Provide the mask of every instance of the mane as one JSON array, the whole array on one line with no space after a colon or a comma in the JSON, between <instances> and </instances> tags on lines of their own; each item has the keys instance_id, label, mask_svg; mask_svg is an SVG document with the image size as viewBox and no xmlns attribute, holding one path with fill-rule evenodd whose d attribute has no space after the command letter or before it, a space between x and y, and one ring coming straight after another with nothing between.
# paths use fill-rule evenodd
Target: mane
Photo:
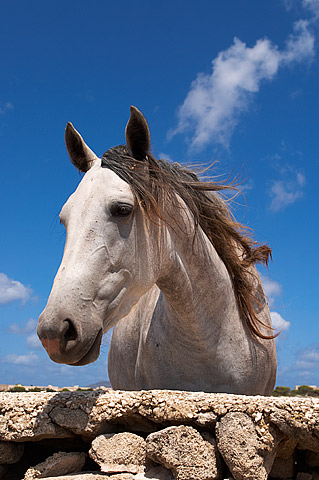
<instances>
[{"instance_id":1,"label":"mane","mask_svg":"<svg viewBox=\"0 0 319 480\"><path fill-rule=\"evenodd\" d=\"M267 264L271 256L271 249L265 244L260 245L252 238L251 229L236 221L231 212L228 205L219 192L236 189L234 182L225 183L212 181L201 181L194 172L177 164L173 164L161 159L157 160L149 154L146 160L137 160L131 156L127 146L122 145L112 148L105 152L101 160L101 166L112 170L121 178L131 186L139 204L147 216L155 222L160 218L166 221L163 214L165 206L169 202L177 209L182 207L178 201L178 196L182 198L185 203L193 214L196 229L200 226L207 236L225 265L232 281L234 291L239 310L250 331L258 337L265 339L271 339L275 337L272 328L264 324L257 316L255 312L256 307L261 306L260 297L260 288L256 288L256 293L252 293L252 286L255 275L252 271L252 266L258 263ZM261 326L271 330L271 335L265 335L261 330Z\"/></svg>"}]
</instances>

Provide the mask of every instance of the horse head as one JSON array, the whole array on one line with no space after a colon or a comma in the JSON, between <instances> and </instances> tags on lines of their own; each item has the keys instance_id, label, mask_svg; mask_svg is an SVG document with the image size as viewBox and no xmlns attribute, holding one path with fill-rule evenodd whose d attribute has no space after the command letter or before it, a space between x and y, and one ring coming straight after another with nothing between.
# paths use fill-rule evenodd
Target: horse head
<instances>
[{"instance_id":1,"label":"horse head","mask_svg":"<svg viewBox=\"0 0 319 480\"><path fill-rule=\"evenodd\" d=\"M56 362L74 365L83 365L93 362L98 357L103 333L110 329L121 318L128 314L132 307L138 300L157 280L161 262L157 242L150 242L156 225L148 220L144 213L137 196L121 173L108 168L108 162L112 162L114 155L126 157L127 161L126 175L135 169L139 170L137 176L142 186L147 180L147 168L150 145L150 136L147 122L143 116L135 107L131 107L131 115L126 128L126 145L114 148L105 153L102 160L95 155L72 125L68 122L65 133L65 140L68 153L73 164L85 174L76 190L69 198L61 210L60 219L66 230L66 241L62 261L55 278L47 304L39 319L37 333L51 359Z\"/></svg>"}]
</instances>

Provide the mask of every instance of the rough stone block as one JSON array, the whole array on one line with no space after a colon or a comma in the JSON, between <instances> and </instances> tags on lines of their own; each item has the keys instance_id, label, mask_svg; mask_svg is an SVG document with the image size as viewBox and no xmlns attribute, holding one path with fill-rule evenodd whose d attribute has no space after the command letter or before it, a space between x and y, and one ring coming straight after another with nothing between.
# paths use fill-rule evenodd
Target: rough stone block
<instances>
[{"instance_id":1,"label":"rough stone block","mask_svg":"<svg viewBox=\"0 0 319 480\"><path fill-rule=\"evenodd\" d=\"M0 441L39 441L46 438L73 438L74 434L93 438L104 432L108 425L122 425L131 421L136 422L139 417L142 422L148 421L148 427L164 424L176 425L186 423L196 428L206 426L209 430L217 419L233 411L244 413L257 418L264 416L268 423L273 423L286 437L297 440L303 448L319 452L319 425L317 419L319 415L319 399L305 398L246 396L223 394L212 394L200 392L152 391L130 392L109 390L104 393L98 392L22 393L0 393Z\"/></svg>"},{"instance_id":2,"label":"rough stone block","mask_svg":"<svg viewBox=\"0 0 319 480\"><path fill-rule=\"evenodd\" d=\"M316 434L316 418L318 418L318 414L316 411L316 404L312 405L309 405L309 409L303 413L300 410L301 403L300 405L296 402L294 411L293 405L289 405L289 407L280 409L276 408L269 414L269 419L287 438L294 438L297 442L298 449L308 449L319 453L319 438Z\"/></svg>"},{"instance_id":3,"label":"rough stone block","mask_svg":"<svg viewBox=\"0 0 319 480\"><path fill-rule=\"evenodd\" d=\"M60 426L70 430L76 433L80 433L84 432L88 422L88 415L79 408L75 409L64 408L60 407L54 407L50 413L50 417L53 422Z\"/></svg>"},{"instance_id":4,"label":"rough stone block","mask_svg":"<svg viewBox=\"0 0 319 480\"><path fill-rule=\"evenodd\" d=\"M296 480L313 480L313 475L309 473L305 472L299 472L296 477Z\"/></svg>"},{"instance_id":5,"label":"rough stone block","mask_svg":"<svg viewBox=\"0 0 319 480\"><path fill-rule=\"evenodd\" d=\"M312 475L312 480L318 480L318 471L316 454L309 451L319 453L319 399L311 398L300 398L249 396L195 392L157 391L144 391L132 392L107 390L91 392L29 393L0 393L0 440L7 445L13 441L20 449L23 442L44 442L47 447L52 444L52 454L56 449L56 442L63 442L58 449L68 451L70 442L76 442L71 448L77 450L76 443L80 442L79 451L100 434L122 432L157 431L165 426L180 425L213 431L217 422L216 432L221 431L221 426L226 424L229 415L242 416L250 419L250 424L254 426L252 436L256 441L256 455L253 456L254 449L249 447L251 458L240 443L248 438L234 435L228 445L220 439L220 444L231 452L237 449L232 444L238 444L239 454L233 456L237 466L250 464L251 478L262 480L271 467L274 456L286 460L291 457L295 449L308 451L298 455L302 461L296 467L302 470L299 477ZM162 466L161 478L155 471L135 474L122 474L121 480L137 478L136 480L165 478L173 474ZM9 480L11 474L24 468L20 463L26 459L24 454L20 461L7 466L7 473L1 473L4 480ZM234 480L250 478L237 472ZM77 473L69 480L74 480L81 473ZM308 464L302 463L307 454ZM96 479L98 472L90 472ZM105 472L104 478L110 478ZM240 461L242 450L244 454ZM227 453L223 452L226 460ZM240 427L237 417L237 426Z\"/></svg>"},{"instance_id":6,"label":"rough stone block","mask_svg":"<svg viewBox=\"0 0 319 480\"><path fill-rule=\"evenodd\" d=\"M65 452L58 452L49 457L43 462L35 466L28 469L24 476L24 480L32 480L40 478L42 479L50 476L55 477L75 472L80 472L84 465L86 457L86 453L74 452L67 453Z\"/></svg>"},{"instance_id":7,"label":"rough stone block","mask_svg":"<svg viewBox=\"0 0 319 480\"><path fill-rule=\"evenodd\" d=\"M140 473L135 475L136 474L125 473L110 475L105 474L96 472L85 472L77 474L55 477L46 477L41 480L101 480L105 479L118 480L174 480L172 474L163 467L160 466L147 473L143 474Z\"/></svg>"},{"instance_id":8,"label":"rough stone block","mask_svg":"<svg viewBox=\"0 0 319 480\"><path fill-rule=\"evenodd\" d=\"M42 479L45 480L104 480L110 478L113 480L139 480L134 475L128 474L112 475L111 477L108 475L96 472L84 472L82 473L62 476L56 477L57 476L51 477L46 477Z\"/></svg>"},{"instance_id":9,"label":"rough stone block","mask_svg":"<svg viewBox=\"0 0 319 480\"><path fill-rule=\"evenodd\" d=\"M160 463L173 472L174 476L177 480L215 480L220 478L218 470L218 455L215 443L211 435L207 433L204 438L198 431L191 427L182 425L167 428L149 435L146 440L147 444L147 456L156 462Z\"/></svg>"},{"instance_id":10,"label":"rough stone block","mask_svg":"<svg viewBox=\"0 0 319 480\"><path fill-rule=\"evenodd\" d=\"M171 471L164 467L165 466L153 464L153 462L150 462L154 465L151 468L147 469L144 475L145 475L145 480L174 480L174 477ZM138 475L138 479L135 480L143 480L142 476Z\"/></svg>"},{"instance_id":11,"label":"rough stone block","mask_svg":"<svg viewBox=\"0 0 319 480\"><path fill-rule=\"evenodd\" d=\"M1 442L0 440L0 464L10 464L18 462L22 456L24 451L24 446L21 444L19 444L11 442Z\"/></svg>"},{"instance_id":12,"label":"rough stone block","mask_svg":"<svg viewBox=\"0 0 319 480\"><path fill-rule=\"evenodd\" d=\"M134 473L143 473L145 468L146 456L146 444L144 438L132 433L120 433L116 434L106 434L98 436L93 440L91 448L89 452L90 457L100 466L102 472L109 473L123 472Z\"/></svg>"},{"instance_id":13,"label":"rough stone block","mask_svg":"<svg viewBox=\"0 0 319 480\"><path fill-rule=\"evenodd\" d=\"M278 443L266 424L258 425L246 414L238 412L232 412L225 415L220 421L216 428L217 446L229 469L235 480L267 480L269 472L270 471L275 457L275 453Z\"/></svg>"},{"instance_id":14,"label":"rough stone block","mask_svg":"<svg viewBox=\"0 0 319 480\"><path fill-rule=\"evenodd\" d=\"M293 438L284 438L279 444L276 451L276 457L283 459L289 459L293 454L295 450L297 443L297 441Z\"/></svg>"},{"instance_id":15,"label":"rough stone block","mask_svg":"<svg viewBox=\"0 0 319 480\"><path fill-rule=\"evenodd\" d=\"M295 468L294 458L291 456L290 458L286 459L276 457L272 468L270 474L271 477L273 477L277 479L288 479L293 478L294 474Z\"/></svg>"},{"instance_id":16,"label":"rough stone block","mask_svg":"<svg viewBox=\"0 0 319 480\"><path fill-rule=\"evenodd\" d=\"M310 451L307 451L306 458L306 462L308 466L313 468L318 467L319 467L319 453Z\"/></svg>"}]
</instances>

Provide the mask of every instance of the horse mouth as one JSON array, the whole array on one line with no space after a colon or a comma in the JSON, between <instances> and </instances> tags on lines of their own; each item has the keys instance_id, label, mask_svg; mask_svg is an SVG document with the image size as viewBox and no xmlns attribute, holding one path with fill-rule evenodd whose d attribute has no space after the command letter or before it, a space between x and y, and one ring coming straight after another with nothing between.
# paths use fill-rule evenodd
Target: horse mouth
<instances>
[{"instance_id":1,"label":"horse mouth","mask_svg":"<svg viewBox=\"0 0 319 480\"><path fill-rule=\"evenodd\" d=\"M89 364L94 362L98 358L100 351L100 349L103 333L102 329L100 329L93 343L89 348L88 350L82 358L76 362L75 362L70 363L70 365L75 366L81 366Z\"/></svg>"}]
</instances>

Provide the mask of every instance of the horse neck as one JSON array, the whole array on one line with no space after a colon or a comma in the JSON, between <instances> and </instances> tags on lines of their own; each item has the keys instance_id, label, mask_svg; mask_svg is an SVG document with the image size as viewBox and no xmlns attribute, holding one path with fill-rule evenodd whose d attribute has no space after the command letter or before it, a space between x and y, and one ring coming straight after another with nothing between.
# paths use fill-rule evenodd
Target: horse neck
<instances>
[{"instance_id":1,"label":"horse neck","mask_svg":"<svg viewBox=\"0 0 319 480\"><path fill-rule=\"evenodd\" d=\"M226 329L228 320L231 328L240 323L240 317L230 277L226 268L210 241L200 227L195 234L182 235L170 230L168 243L170 251L169 259L166 263L157 284L164 296L165 304L167 312L166 321L171 321L175 329L181 327L185 330L186 326L189 336L197 335L202 332L203 336L209 336L209 330L214 334L221 328Z\"/></svg>"}]
</instances>

